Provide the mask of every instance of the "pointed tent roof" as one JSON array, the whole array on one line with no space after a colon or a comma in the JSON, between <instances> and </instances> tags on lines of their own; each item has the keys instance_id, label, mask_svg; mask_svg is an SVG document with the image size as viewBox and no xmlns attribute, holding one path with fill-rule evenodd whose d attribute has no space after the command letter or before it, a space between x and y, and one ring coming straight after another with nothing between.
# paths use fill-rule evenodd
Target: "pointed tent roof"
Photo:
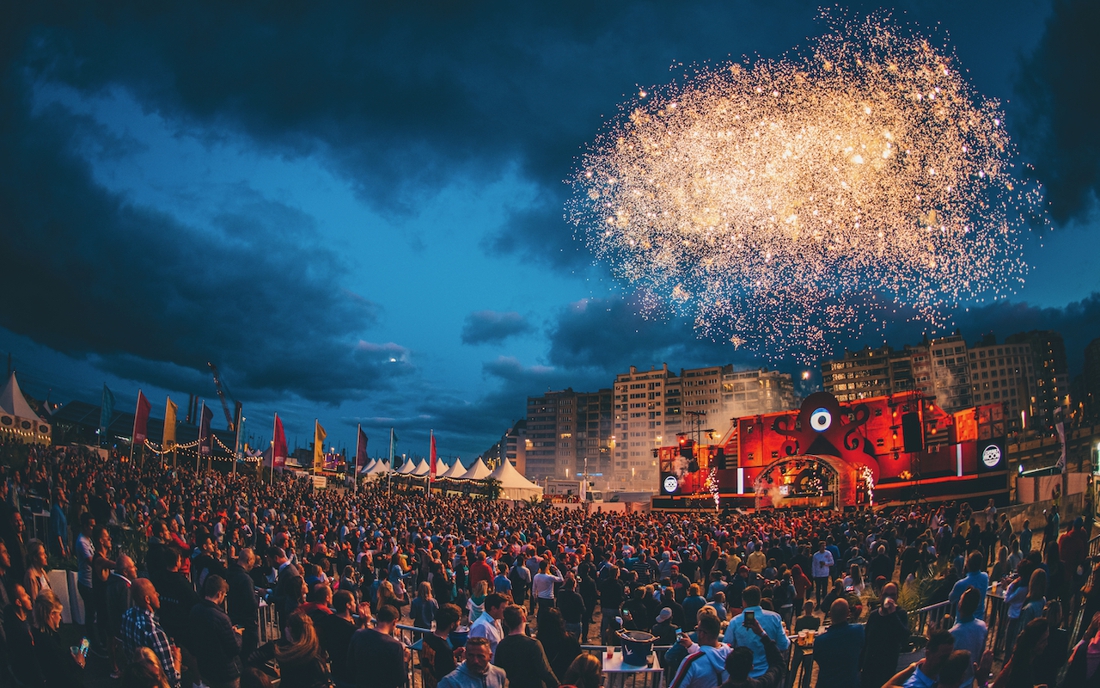
<instances>
[{"instance_id":1,"label":"pointed tent roof","mask_svg":"<svg viewBox=\"0 0 1100 688\"><path fill-rule=\"evenodd\" d=\"M407 475L413 473L415 469L414 462L410 459L406 459L402 465L399 469L395 472L402 475Z\"/></svg>"},{"instance_id":2,"label":"pointed tent roof","mask_svg":"<svg viewBox=\"0 0 1100 688\"><path fill-rule=\"evenodd\" d=\"M479 457L469 470L460 477L460 479L467 480L481 480L487 478L491 473L490 469L485 464L480 457Z\"/></svg>"},{"instance_id":3,"label":"pointed tent roof","mask_svg":"<svg viewBox=\"0 0 1100 688\"><path fill-rule=\"evenodd\" d=\"M521 488L532 488L537 489L541 492L542 488L527 479L515 469L511 462L505 459L492 472L490 476L500 481L502 488L516 487Z\"/></svg>"},{"instance_id":4,"label":"pointed tent roof","mask_svg":"<svg viewBox=\"0 0 1100 688\"><path fill-rule=\"evenodd\" d=\"M377 459L371 459L367 464L359 469L359 474L369 474L376 463Z\"/></svg>"},{"instance_id":5,"label":"pointed tent roof","mask_svg":"<svg viewBox=\"0 0 1100 688\"><path fill-rule=\"evenodd\" d=\"M456 459L454 463L442 474L438 477L449 479L457 479L466 473L467 468L463 466L460 460Z\"/></svg>"},{"instance_id":6,"label":"pointed tent roof","mask_svg":"<svg viewBox=\"0 0 1100 688\"><path fill-rule=\"evenodd\" d=\"M41 420L28 404L18 384L14 371L0 395L0 411L18 418L27 419Z\"/></svg>"},{"instance_id":7,"label":"pointed tent roof","mask_svg":"<svg viewBox=\"0 0 1100 688\"><path fill-rule=\"evenodd\" d=\"M367 475L381 475L390 472L388 463L384 460L377 460L370 468Z\"/></svg>"},{"instance_id":8,"label":"pointed tent roof","mask_svg":"<svg viewBox=\"0 0 1100 688\"><path fill-rule=\"evenodd\" d=\"M416 466L412 474L416 476L427 476L430 472L430 466L426 459L421 459L420 463Z\"/></svg>"},{"instance_id":9,"label":"pointed tent roof","mask_svg":"<svg viewBox=\"0 0 1100 688\"><path fill-rule=\"evenodd\" d=\"M437 462L435 474L435 478L441 478L451 468L441 459L437 459Z\"/></svg>"}]
</instances>

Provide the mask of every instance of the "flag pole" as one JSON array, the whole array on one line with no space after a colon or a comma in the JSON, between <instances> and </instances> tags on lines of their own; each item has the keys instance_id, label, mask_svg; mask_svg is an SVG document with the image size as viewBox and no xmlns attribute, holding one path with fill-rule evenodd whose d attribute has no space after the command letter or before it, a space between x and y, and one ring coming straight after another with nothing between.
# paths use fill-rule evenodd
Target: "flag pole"
<instances>
[{"instance_id":1,"label":"flag pole","mask_svg":"<svg viewBox=\"0 0 1100 688\"><path fill-rule=\"evenodd\" d=\"M356 446L356 451L353 470L353 478L354 492L358 494L358 447L361 436L361 423L357 425Z\"/></svg>"},{"instance_id":2,"label":"flag pole","mask_svg":"<svg viewBox=\"0 0 1100 688\"><path fill-rule=\"evenodd\" d=\"M273 422L273 438L271 444L271 484L274 485L275 479L275 448L278 417L275 412Z\"/></svg>"},{"instance_id":3,"label":"flag pole","mask_svg":"<svg viewBox=\"0 0 1100 688\"><path fill-rule=\"evenodd\" d=\"M205 411L205 401L203 400L200 407L200 411L198 419L198 429L199 443L197 447L196 460L196 472L200 471L201 463L201 456L203 445L203 439L201 435L203 418Z\"/></svg>"},{"instance_id":4,"label":"flag pole","mask_svg":"<svg viewBox=\"0 0 1100 688\"><path fill-rule=\"evenodd\" d=\"M143 391L139 388L138 400L135 409L135 416L131 436L131 447L129 461L132 467L134 460L134 448L136 432L136 427L138 415L140 408L140 403L142 392Z\"/></svg>"},{"instance_id":5,"label":"flag pole","mask_svg":"<svg viewBox=\"0 0 1100 688\"><path fill-rule=\"evenodd\" d=\"M389 496L391 489L394 457L394 430L391 426L390 436L389 453L389 469L387 472L387 496Z\"/></svg>"}]
</instances>

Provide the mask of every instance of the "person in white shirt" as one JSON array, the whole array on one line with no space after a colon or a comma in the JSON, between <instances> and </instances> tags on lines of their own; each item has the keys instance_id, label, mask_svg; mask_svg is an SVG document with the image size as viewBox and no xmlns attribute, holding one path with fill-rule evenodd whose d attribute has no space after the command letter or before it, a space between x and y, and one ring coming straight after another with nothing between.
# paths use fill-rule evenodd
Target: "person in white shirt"
<instances>
[{"instance_id":1,"label":"person in white shirt","mask_svg":"<svg viewBox=\"0 0 1100 688\"><path fill-rule=\"evenodd\" d=\"M491 654L494 658L497 646L504 635L501 623L501 619L508 600L505 596L498 593L492 593L486 596L484 603L484 611L471 626L469 632L469 638L485 638L489 642Z\"/></svg>"},{"instance_id":2,"label":"person in white shirt","mask_svg":"<svg viewBox=\"0 0 1100 688\"><path fill-rule=\"evenodd\" d=\"M719 642L721 631L719 619L712 614L700 614L696 628L698 640L698 644L691 643L690 639L686 636L680 641L690 653L681 663L668 688L718 688L730 678L725 668L725 661L732 649L729 645Z\"/></svg>"},{"instance_id":3,"label":"person in white shirt","mask_svg":"<svg viewBox=\"0 0 1100 688\"><path fill-rule=\"evenodd\" d=\"M831 567L835 564L834 559L831 552L826 549L826 544L823 539L819 544L819 550L813 555L812 562L812 572L815 583L815 594L818 604L820 610L822 602L829 592L829 584Z\"/></svg>"},{"instance_id":4,"label":"person in white shirt","mask_svg":"<svg viewBox=\"0 0 1100 688\"><path fill-rule=\"evenodd\" d=\"M543 559L540 564L538 573L533 577L532 586L532 593L537 605L537 623L541 626L547 611L555 606L555 586L563 583L564 579L557 567L551 564L549 559Z\"/></svg>"}]
</instances>

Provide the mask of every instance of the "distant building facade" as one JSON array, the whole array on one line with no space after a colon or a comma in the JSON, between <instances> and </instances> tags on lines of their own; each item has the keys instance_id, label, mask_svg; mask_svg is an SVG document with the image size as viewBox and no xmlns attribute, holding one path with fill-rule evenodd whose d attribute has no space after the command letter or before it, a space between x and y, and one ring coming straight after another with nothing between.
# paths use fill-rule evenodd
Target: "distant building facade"
<instances>
[{"instance_id":1,"label":"distant building facade","mask_svg":"<svg viewBox=\"0 0 1100 688\"><path fill-rule=\"evenodd\" d=\"M521 431L514 428L510 431L515 438L504 437L502 441L506 455L515 447L518 471L521 441L524 464L523 474L531 480L544 480L548 478L573 478L587 470L589 474L603 474L612 470L613 414L612 389L606 389L595 392L577 392L569 389L549 392L539 397L528 397L525 427Z\"/></svg>"}]
</instances>

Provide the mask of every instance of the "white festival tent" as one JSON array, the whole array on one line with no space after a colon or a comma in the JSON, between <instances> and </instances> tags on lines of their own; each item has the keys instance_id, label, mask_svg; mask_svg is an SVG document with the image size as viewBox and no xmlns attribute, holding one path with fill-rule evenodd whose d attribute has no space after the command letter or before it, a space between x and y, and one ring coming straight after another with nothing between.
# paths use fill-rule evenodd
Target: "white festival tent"
<instances>
[{"instance_id":1,"label":"white festival tent","mask_svg":"<svg viewBox=\"0 0 1100 688\"><path fill-rule=\"evenodd\" d=\"M39 417L30 407L21 391L14 372L13 371L6 385L0 393L0 430L3 434L10 435L23 442L36 442L45 443L49 441L51 430L50 424Z\"/></svg>"},{"instance_id":2,"label":"white festival tent","mask_svg":"<svg viewBox=\"0 0 1100 688\"><path fill-rule=\"evenodd\" d=\"M510 461L504 459L496 469L492 471L490 477L499 481L501 485L500 498L518 500L541 496L543 492L543 488L529 481L517 471Z\"/></svg>"},{"instance_id":3,"label":"white festival tent","mask_svg":"<svg viewBox=\"0 0 1100 688\"><path fill-rule=\"evenodd\" d=\"M406 459L402 465L399 469L397 469L396 473L402 475L409 475L414 473L416 467L411 459Z\"/></svg>"},{"instance_id":4,"label":"white festival tent","mask_svg":"<svg viewBox=\"0 0 1100 688\"><path fill-rule=\"evenodd\" d=\"M457 479L468 480L481 480L490 476L492 472L484 463L480 456L470 469Z\"/></svg>"},{"instance_id":5,"label":"white festival tent","mask_svg":"<svg viewBox=\"0 0 1100 688\"><path fill-rule=\"evenodd\" d=\"M466 473L467 468L463 466L460 460L456 459L454 463L442 474L438 477L442 479L457 479Z\"/></svg>"},{"instance_id":6,"label":"white festival tent","mask_svg":"<svg viewBox=\"0 0 1100 688\"><path fill-rule=\"evenodd\" d=\"M426 459L421 459L420 463L417 465L412 473L412 475L420 477L426 477L430 472L430 467Z\"/></svg>"},{"instance_id":7,"label":"white festival tent","mask_svg":"<svg viewBox=\"0 0 1100 688\"><path fill-rule=\"evenodd\" d=\"M368 471L368 475L383 475L390 472L388 463L383 460L376 460Z\"/></svg>"},{"instance_id":8,"label":"white festival tent","mask_svg":"<svg viewBox=\"0 0 1100 688\"><path fill-rule=\"evenodd\" d=\"M435 474L435 479L439 479L443 477L450 467L441 459L437 459Z\"/></svg>"},{"instance_id":9,"label":"white festival tent","mask_svg":"<svg viewBox=\"0 0 1100 688\"><path fill-rule=\"evenodd\" d=\"M359 468L358 473L361 475L365 475L370 474L372 470L376 463L376 459L372 459L364 466Z\"/></svg>"}]
</instances>

